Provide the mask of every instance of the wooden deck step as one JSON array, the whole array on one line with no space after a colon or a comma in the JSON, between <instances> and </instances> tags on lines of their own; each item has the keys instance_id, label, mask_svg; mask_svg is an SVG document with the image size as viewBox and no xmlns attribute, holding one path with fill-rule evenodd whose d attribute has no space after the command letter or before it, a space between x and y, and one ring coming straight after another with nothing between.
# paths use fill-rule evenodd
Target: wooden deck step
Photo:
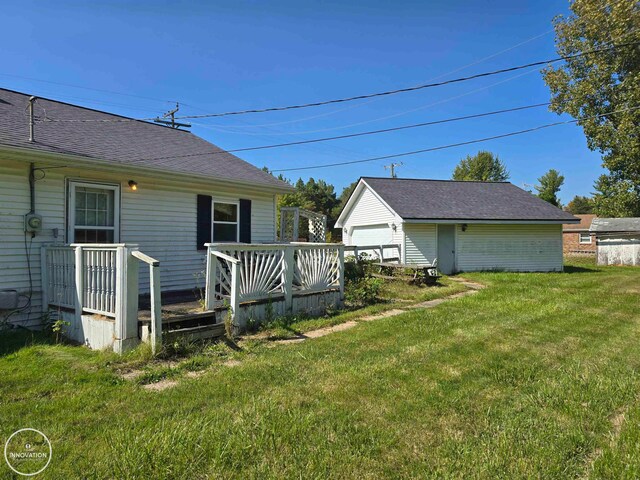
<instances>
[{"instance_id":1,"label":"wooden deck step","mask_svg":"<svg viewBox=\"0 0 640 480\"><path fill-rule=\"evenodd\" d=\"M221 337L225 335L225 328L223 323L218 324L202 325L200 326L176 329L169 330L163 334L163 342L171 342L180 339L184 339L191 341L207 339Z\"/></svg>"}]
</instances>

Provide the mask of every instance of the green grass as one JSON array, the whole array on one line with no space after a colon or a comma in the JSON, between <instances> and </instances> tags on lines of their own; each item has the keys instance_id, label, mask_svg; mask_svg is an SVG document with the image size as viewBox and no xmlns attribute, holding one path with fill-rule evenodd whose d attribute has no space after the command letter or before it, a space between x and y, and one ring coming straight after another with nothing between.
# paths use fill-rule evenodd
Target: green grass
<instances>
[{"instance_id":1,"label":"green grass","mask_svg":"<svg viewBox=\"0 0 640 480\"><path fill-rule=\"evenodd\" d=\"M0 441L27 425L44 431L53 443L53 460L42 478L377 478L384 477L505 478L640 477L640 269L617 267L595 267L583 261L560 274L523 274L493 273L465 275L490 286L474 295L443 303L438 307L358 325L352 329L306 342L269 348L256 344L241 352L229 352L218 346L180 359L206 371L198 379L178 374L176 388L150 393L136 382L122 380L116 371L128 362L143 362L144 352L125 359L76 347L36 344L28 347L29 339L4 335L0 363ZM242 362L230 368L223 361L235 354ZM11 479L8 468L2 463L0 474Z\"/></svg>"},{"instance_id":2,"label":"green grass","mask_svg":"<svg viewBox=\"0 0 640 480\"><path fill-rule=\"evenodd\" d=\"M261 334L271 339L280 339L293 338L310 331L332 326L351 321L356 321L365 316L377 314L393 309L405 308L417 303L444 297L467 290L465 286L444 276L436 285L429 286L408 284L404 281L386 281L383 286L380 297L380 302L375 304L353 309L348 308L344 311L338 311L318 318L301 318L283 319L268 328L263 328Z\"/></svg>"}]
</instances>

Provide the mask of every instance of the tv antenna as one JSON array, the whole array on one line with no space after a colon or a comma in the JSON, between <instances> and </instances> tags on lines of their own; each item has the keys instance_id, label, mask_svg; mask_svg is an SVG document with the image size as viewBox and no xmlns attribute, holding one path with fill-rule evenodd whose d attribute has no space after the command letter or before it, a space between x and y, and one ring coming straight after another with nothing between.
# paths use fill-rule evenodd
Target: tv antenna
<instances>
[{"instance_id":1,"label":"tv antenna","mask_svg":"<svg viewBox=\"0 0 640 480\"><path fill-rule=\"evenodd\" d=\"M391 178L397 178L396 171L396 167L400 167L403 166L403 162L398 162L400 163L392 163L389 165L384 165L384 168L390 170L390 174Z\"/></svg>"},{"instance_id":2,"label":"tv antenna","mask_svg":"<svg viewBox=\"0 0 640 480\"><path fill-rule=\"evenodd\" d=\"M189 128L191 127L191 124L185 123L180 123L175 121L175 115L179 110L179 104L180 103L176 102L176 108L167 112L160 118L154 119L154 122L168 126L175 129L180 129L180 127ZM162 118L170 118L170 120L163 120Z\"/></svg>"}]
</instances>

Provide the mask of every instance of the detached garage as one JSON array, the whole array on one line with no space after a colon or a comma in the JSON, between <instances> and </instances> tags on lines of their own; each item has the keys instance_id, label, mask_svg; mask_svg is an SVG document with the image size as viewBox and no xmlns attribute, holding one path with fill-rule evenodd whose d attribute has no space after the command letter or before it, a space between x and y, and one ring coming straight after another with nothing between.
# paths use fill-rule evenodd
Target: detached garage
<instances>
[{"instance_id":1,"label":"detached garage","mask_svg":"<svg viewBox=\"0 0 640 480\"><path fill-rule=\"evenodd\" d=\"M495 270L533 272L561 271L563 267L562 224L578 223L579 219L561 210L508 182L480 182L362 177L336 222L336 227L343 229L344 244L352 246L399 245L401 263L409 264L431 264L437 259L439 268L444 274L466 271Z\"/></svg>"}]
</instances>

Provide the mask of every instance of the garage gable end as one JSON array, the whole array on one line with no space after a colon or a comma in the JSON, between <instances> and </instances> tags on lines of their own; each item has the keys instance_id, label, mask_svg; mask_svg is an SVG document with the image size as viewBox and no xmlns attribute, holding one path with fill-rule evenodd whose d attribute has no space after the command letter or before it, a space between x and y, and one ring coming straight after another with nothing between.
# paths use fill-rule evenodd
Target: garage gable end
<instances>
[{"instance_id":1,"label":"garage gable end","mask_svg":"<svg viewBox=\"0 0 640 480\"><path fill-rule=\"evenodd\" d=\"M372 188L365 183L361 180L340 217L336 225L346 228L350 231L354 226L373 225L400 223L401 219L396 214Z\"/></svg>"}]
</instances>

